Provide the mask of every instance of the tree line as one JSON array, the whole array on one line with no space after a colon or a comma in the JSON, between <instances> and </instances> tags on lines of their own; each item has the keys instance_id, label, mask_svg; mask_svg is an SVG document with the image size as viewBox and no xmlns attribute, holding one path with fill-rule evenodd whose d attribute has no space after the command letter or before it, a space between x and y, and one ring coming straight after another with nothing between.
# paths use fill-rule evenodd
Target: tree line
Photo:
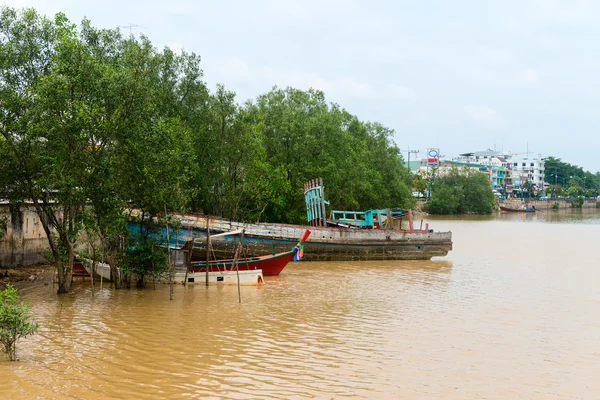
<instances>
[{"instance_id":1,"label":"tree line","mask_svg":"<svg viewBox=\"0 0 600 400\"><path fill-rule=\"evenodd\" d=\"M491 213L494 209L496 203L492 189L487 175L478 171L466 167L460 168L453 165L450 169L435 177L431 184L431 198L425 205L425 210L430 213L435 214L461 214L465 213L480 214ZM425 181L422 177L417 176L415 179L415 187L421 187L422 191L426 190Z\"/></svg>"},{"instance_id":2,"label":"tree line","mask_svg":"<svg viewBox=\"0 0 600 400\"><path fill-rule=\"evenodd\" d=\"M78 27L61 12L51 19L31 9L0 8L0 198L10 200L12 208L30 202L34 205L48 238L52 261L57 268L60 294L70 289L73 261L83 232L93 245L100 243L116 276L117 264L146 272L149 265L165 264L165 255L148 241L156 223L164 223L172 212L202 212L236 220L297 223L307 222L301 186L309 179L323 177L327 187L327 197L336 208L352 210L388 207L411 207L410 175L404 164L392 130L378 123L362 121L336 104L327 102L322 91L276 88L240 105L232 92L220 84L211 92L204 83L200 56L183 50L179 54L167 47L158 50L146 36L123 35L118 29L98 29L85 18ZM140 228L135 237L127 231L127 224L133 217ZM135 215L123 211L135 209Z\"/></svg>"},{"instance_id":3,"label":"tree line","mask_svg":"<svg viewBox=\"0 0 600 400\"><path fill-rule=\"evenodd\" d=\"M546 189L546 194L552 196L580 196L589 197L598 196L598 192L600 188L600 172L593 173L589 171L585 171L582 167L565 162L559 158L553 157L547 157L545 160L545 182L550 185Z\"/></svg>"}]
</instances>

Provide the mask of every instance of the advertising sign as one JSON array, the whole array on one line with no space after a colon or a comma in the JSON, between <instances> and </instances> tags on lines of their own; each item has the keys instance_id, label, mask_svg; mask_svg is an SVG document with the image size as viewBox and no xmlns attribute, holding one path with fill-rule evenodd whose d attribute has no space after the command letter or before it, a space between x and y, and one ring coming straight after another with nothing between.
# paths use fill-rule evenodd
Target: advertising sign
<instances>
[{"instance_id":1,"label":"advertising sign","mask_svg":"<svg viewBox=\"0 0 600 400\"><path fill-rule=\"evenodd\" d=\"M438 167L439 165L439 149L431 148L429 148L427 152L427 165L433 167Z\"/></svg>"}]
</instances>

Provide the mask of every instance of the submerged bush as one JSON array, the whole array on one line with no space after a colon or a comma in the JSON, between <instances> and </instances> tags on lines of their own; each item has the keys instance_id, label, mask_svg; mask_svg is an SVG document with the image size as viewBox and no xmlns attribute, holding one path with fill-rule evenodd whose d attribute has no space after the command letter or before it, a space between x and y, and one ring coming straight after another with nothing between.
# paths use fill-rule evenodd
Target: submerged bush
<instances>
[{"instance_id":1,"label":"submerged bush","mask_svg":"<svg viewBox=\"0 0 600 400\"><path fill-rule=\"evenodd\" d=\"M6 288L0 292L0 341L4 347L4 351L12 362L17 360L16 351L16 344L19 339L34 334L39 327L39 324L30 321L32 317L28 314L31 307L26 303L21 301L17 291L12 285L8 284Z\"/></svg>"}]
</instances>

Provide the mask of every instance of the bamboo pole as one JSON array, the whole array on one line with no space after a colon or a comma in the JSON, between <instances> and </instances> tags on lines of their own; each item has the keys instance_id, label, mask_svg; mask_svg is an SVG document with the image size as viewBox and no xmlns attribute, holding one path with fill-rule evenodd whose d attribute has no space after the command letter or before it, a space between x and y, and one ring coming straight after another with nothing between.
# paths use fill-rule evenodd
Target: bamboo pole
<instances>
[{"instance_id":1,"label":"bamboo pole","mask_svg":"<svg viewBox=\"0 0 600 400\"><path fill-rule=\"evenodd\" d=\"M101 259L103 266L105 262L104 254L104 250L103 241L101 245L102 247ZM101 283L100 287L102 291L103 281L103 274L100 274L101 278Z\"/></svg>"},{"instance_id":2,"label":"bamboo pole","mask_svg":"<svg viewBox=\"0 0 600 400\"><path fill-rule=\"evenodd\" d=\"M174 283L173 282L173 268L170 257L170 246L169 229L167 213L166 204L165 205L165 211L166 227L167 249L168 262L169 268L170 290L170 300L173 300Z\"/></svg>"},{"instance_id":3,"label":"bamboo pole","mask_svg":"<svg viewBox=\"0 0 600 400\"><path fill-rule=\"evenodd\" d=\"M94 260L92 260L91 275L91 283L92 293L92 297L94 297L95 287L94 282L95 284L94 277L96 266L96 261Z\"/></svg>"},{"instance_id":4,"label":"bamboo pole","mask_svg":"<svg viewBox=\"0 0 600 400\"><path fill-rule=\"evenodd\" d=\"M193 246L193 238L192 241L187 243L191 244L186 253L186 250L183 251L184 262L185 268L186 266L186 271L183 285L186 286L188 278L189 268L189 267L191 263L191 253Z\"/></svg>"},{"instance_id":5,"label":"bamboo pole","mask_svg":"<svg viewBox=\"0 0 600 400\"><path fill-rule=\"evenodd\" d=\"M206 249L207 253L206 258L206 277L205 281L207 288L209 285L209 272L210 252L210 233L209 218L210 217L206 216L207 240L206 238Z\"/></svg>"},{"instance_id":6,"label":"bamboo pole","mask_svg":"<svg viewBox=\"0 0 600 400\"><path fill-rule=\"evenodd\" d=\"M321 205L322 211L321 209L322 216L323 226L327 227L326 209L325 202L324 190L323 179L319 177L320 181L320 187Z\"/></svg>"},{"instance_id":7,"label":"bamboo pole","mask_svg":"<svg viewBox=\"0 0 600 400\"><path fill-rule=\"evenodd\" d=\"M238 245L236 249L236 252L234 258L233 265L235 265L237 277L238 295L238 300L240 304L241 302L241 293L240 282L239 271L239 267L238 263L239 253L243 245L242 244L245 231L245 229L242 229L242 231Z\"/></svg>"}]
</instances>

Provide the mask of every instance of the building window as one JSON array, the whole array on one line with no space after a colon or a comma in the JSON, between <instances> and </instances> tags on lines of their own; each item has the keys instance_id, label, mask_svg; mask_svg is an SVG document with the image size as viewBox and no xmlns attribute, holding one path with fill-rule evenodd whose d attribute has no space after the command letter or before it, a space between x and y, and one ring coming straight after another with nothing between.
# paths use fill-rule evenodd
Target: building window
<instances>
[{"instance_id":1,"label":"building window","mask_svg":"<svg viewBox=\"0 0 600 400\"><path fill-rule=\"evenodd\" d=\"M534 163L530 163L530 166L533 167L536 165Z\"/></svg>"},{"instance_id":2,"label":"building window","mask_svg":"<svg viewBox=\"0 0 600 400\"><path fill-rule=\"evenodd\" d=\"M515 167L518 166L518 163L515 162L514 165Z\"/></svg>"},{"instance_id":3,"label":"building window","mask_svg":"<svg viewBox=\"0 0 600 400\"><path fill-rule=\"evenodd\" d=\"M522 163L522 166L525 167L526 165L526 163Z\"/></svg>"}]
</instances>

